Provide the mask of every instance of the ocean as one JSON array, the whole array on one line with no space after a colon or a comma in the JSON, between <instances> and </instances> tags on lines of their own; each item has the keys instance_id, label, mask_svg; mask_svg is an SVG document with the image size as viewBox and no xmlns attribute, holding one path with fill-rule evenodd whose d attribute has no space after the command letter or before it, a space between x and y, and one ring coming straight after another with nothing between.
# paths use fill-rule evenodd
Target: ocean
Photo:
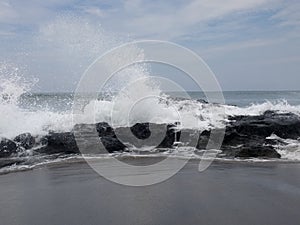
<instances>
[{"instance_id":1,"label":"ocean","mask_svg":"<svg viewBox=\"0 0 300 225\"><path fill-rule=\"evenodd\" d=\"M300 195L300 181L299 177L300 159L300 91L223 91L225 103L208 102L204 92L172 92L164 91L155 83L143 82L138 85L132 85L118 92L110 91L98 95L71 93L36 93L32 91L32 85L12 76L0 78L0 208L1 224L17 225L25 224L192 224L296 224L300 219L298 211ZM214 131L224 130L224 141L218 147L218 139L210 139ZM134 81L139 78L148 77L138 69L128 76ZM98 153L99 140L107 151ZM161 130L160 126L168 125L164 133L154 133ZM125 141L117 135L120 130L125 134ZM75 106L78 102L83 106L78 110ZM160 141L153 144L153 135ZM81 137L75 137L79 127ZM160 164L164 159L168 159L168 164ZM137 142L128 143L127 137ZM149 138L151 142L142 142ZM109 176L102 175L105 171Z\"/></svg>"},{"instance_id":2,"label":"ocean","mask_svg":"<svg viewBox=\"0 0 300 225\"><path fill-rule=\"evenodd\" d=\"M284 104L292 106L300 106L300 91L224 91L223 93L225 100L225 104L241 107L248 107L254 105L259 105L270 104L277 105ZM60 111L64 111L71 110L72 106L72 102L74 94L72 93L33 93L21 96L20 105L22 108L29 109L33 109L38 110L48 108L54 110ZM202 99L206 100L205 94L203 92L195 91L187 91L187 92L191 99ZM169 94L172 95L172 92Z\"/></svg>"},{"instance_id":3,"label":"ocean","mask_svg":"<svg viewBox=\"0 0 300 225\"><path fill-rule=\"evenodd\" d=\"M126 115L125 111L132 113L132 117L130 121L130 125L137 123L147 122L162 123L173 123L179 120L176 113L180 112L181 126L184 129L195 129L204 130L216 127L224 126L224 122L228 116L255 116L262 115L268 111L273 111L283 113L291 113L294 115L300 115L300 91L225 91L224 94L226 104L221 107L225 109L225 115L214 114L211 117L211 113L220 107L218 104L203 102L206 100L204 92L187 92L191 99L176 98L177 93L159 93L167 99L166 101L156 100L147 101L139 107L137 112L133 111L126 107L134 101L134 97L126 95L122 100L121 109L112 107L113 97L106 99L102 96L97 99L89 100L84 109L80 119L81 123L113 122L115 127L121 127L127 125ZM2 104L0 108L0 121L1 125L0 130L0 137L13 140L17 136L24 133L29 133L37 140L39 140L51 132L61 133L73 131L74 124L72 112L74 98L74 94L70 93L35 93L16 91L19 87L14 84L10 84L9 88L13 90L13 94L6 89L2 94ZM4 166L0 171L4 172L15 171L34 168L35 166L60 161L72 160L79 157L77 154L65 155L52 155L36 154L35 150L42 146L39 145L17 154L19 158L26 159L19 164L7 164L10 166ZM276 150L281 154L281 160L296 161L300 160L300 144L299 140L285 139L286 145L275 145ZM199 158L198 154L194 154L189 150L181 149L177 157L182 157L186 156L194 158ZM108 153L105 157L119 157L124 153L120 153L113 155ZM277 139L281 137L271 136L270 139ZM136 150L131 155L136 157ZM126 152L126 157L128 157L128 152ZM257 160L267 160L258 158ZM109 113L113 110L113 114Z\"/></svg>"},{"instance_id":4,"label":"ocean","mask_svg":"<svg viewBox=\"0 0 300 225\"><path fill-rule=\"evenodd\" d=\"M128 45L123 44L133 41L131 36L107 32L98 23L101 16L93 22L64 11L65 6L61 5L58 17L33 29L25 29L25 38L19 40L18 35L9 35L7 40L14 36L12 43L8 40L0 67L0 224L8 225L59 224L96 224L153 225L160 224L251 225L255 224L290 225L299 224L300 218L300 91L223 91L225 103L217 98L208 102L205 93L198 91L184 91L184 86L193 87L197 84L210 90L219 90L212 68L190 51L168 42L154 41L138 42ZM92 8L76 7L74 11L99 15ZM88 73L94 75L92 79L83 80ZM219 71L219 75L226 79L226 71ZM42 92L46 90L58 90L54 93ZM10 5L5 2L4 6L10 10ZM120 12L109 9L115 15ZM158 75L164 79L153 79ZM75 90L67 94L65 90ZM217 97L216 93L206 93Z\"/></svg>"}]
</instances>

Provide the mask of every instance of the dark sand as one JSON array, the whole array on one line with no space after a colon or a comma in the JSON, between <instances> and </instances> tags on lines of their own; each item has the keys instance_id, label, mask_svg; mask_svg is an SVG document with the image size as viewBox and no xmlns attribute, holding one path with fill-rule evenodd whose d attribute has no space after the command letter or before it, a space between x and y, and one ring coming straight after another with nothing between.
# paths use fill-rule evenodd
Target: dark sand
<instances>
[{"instance_id":1,"label":"dark sand","mask_svg":"<svg viewBox=\"0 0 300 225\"><path fill-rule=\"evenodd\" d=\"M197 172L198 165L197 161L192 161L174 177L160 184L146 187L127 187L112 183L99 176L85 163L79 163L51 165L38 168L31 171L12 173L0 176L0 224L7 225L35 225L39 224L86 225L100 224L105 225L115 224L130 225L140 224L145 225L151 224L156 225L164 224L181 225L197 224L232 225L254 224L291 225L300 224L300 164L292 163L263 163L215 162L209 169L202 173Z\"/></svg>"}]
</instances>

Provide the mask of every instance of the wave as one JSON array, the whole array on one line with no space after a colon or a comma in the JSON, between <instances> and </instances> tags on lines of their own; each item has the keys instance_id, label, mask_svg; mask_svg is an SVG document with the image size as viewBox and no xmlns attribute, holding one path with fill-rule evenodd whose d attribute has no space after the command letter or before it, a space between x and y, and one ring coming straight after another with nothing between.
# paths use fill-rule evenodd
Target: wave
<instances>
[{"instance_id":1,"label":"wave","mask_svg":"<svg viewBox=\"0 0 300 225\"><path fill-rule=\"evenodd\" d=\"M139 123L168 124L180 124L179 129L188 129L202 131L217 129L226 127L232 117L245 116L259 116L271 111L281 114L289 113L300 116L300 105L291 105L287 100L269 101L259 104L253 104L243 107L210 103L190 97L188 93L178 96L174 96L163 90L160 83L151 76L151 68L147 65L140 64L129 67L117 73L107 83L104 88L104 92L96 99L88 100L91 98L81 95L82 101L89 100L85 105L80 116L75 121L72 112L72 108L58 107L54 104L72 106L74 98L70 97L61 99L60 94L48 94L46 98L51 99L52 105L43 104L46 100L45 96L32 94L32 88L38 81L37 79L27 80L21 70L16 64L5 62L0 62L0 138L14 140L17 135L28 133L34 137L36 143L42 143L41 139L51 133L58 133L71 132L76 124L93 124L106 122L114 128L123 127L129 127ZM64 19L59 19L41 29L41 33L37 40L50 49L54 47L68 53L67 57L75 55L80 62L72 62L72 65L78 64L82 67L92 58L118 44L122 41L111 38L108 33L103 36L103 32L94 32L92 26L85 23L84 27L79 20L75 24L71 18ZM64 160L64 156L59 155L54 157L35 155L34 149L27 149L19 154L23 161L20 166L13 164L5 168L30 168L34 165L38 165L56 160ZM282 139L272 136L268 138L286 143L273 145L281 155L283 159L294 160L300 160L299 148L300 144L297 139ZM198 159L197 153L186 148L176 148L178 152L174 156L179 157L191 156ZM133 152L120 154L135 156ZM137 54L135 49L127 54ZM94 51L86 53L87 49L91 49ZM142 53L137 56L143 58ZM165 152L157 155L169 154ZM107 156L116 156L108 154ZM32 101L32 99L40 99Z\"/></svg>"},{"instance_id":2,"label":"wave","mask_svg":"<svg viewBox=\"0 0 300 225\"><path fill-rule=\"evenodd\" d=\"M242 107L210 103L197 99L176 98L168 95L159 89L159 86L146 78L143 83L138 85L131 85L127 90L122 90L121 94L114 96L110 96L110 99L96 99L92 100L85 106L79 122L83 124L87 124L103 122L113 123L115 128L125 126L132 126L137 123L174 124L180 120L180 129L192 129L201 131L215 129L225 127L228 122L230 117L245 116L258 116L263 114L268 111L273 111L279 113L290 113L300 116L300 106L295 105L291 105L285 100L274 102L267 101L261 104L253 104L246 107ZM41 109L34 103L30 106L22 107L20 100L24 94L27 94L35 83L26 81L19 72L18 68L11 64L1 63L0 92L0 138L14 139L17 136L24 133L29 133L38 140L40 138L52 132L60 133L72 131L75 125L72 116L72 110L67 110L62 111L53 107ZM294 160L300 160L299 151L299 140L287 139L285 141L286 145L275 146L277 151L281 154L283 159ZM136 110L132 110L132 105L142 96L150 96L161 96L161 99L157 98L146 99ZM150 76L145 71L141 72L138 67L131 70L140 77L145 77ZM53 94L49 97L56 99L57 94ZM115 104L116 98L121 104ZM73 101L70 97L68 101ZM131 114L129 118L125 116ZM72 102L68 103L72 106Z\"/></svg>"}]
</instances>

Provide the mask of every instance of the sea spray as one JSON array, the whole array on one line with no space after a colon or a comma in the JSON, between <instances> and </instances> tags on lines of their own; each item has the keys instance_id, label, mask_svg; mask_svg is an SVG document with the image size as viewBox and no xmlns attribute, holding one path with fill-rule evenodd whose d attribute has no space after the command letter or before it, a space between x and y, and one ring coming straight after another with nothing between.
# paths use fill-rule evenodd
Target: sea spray
<instances>
[{"instance_id":1,"label":"sea spray","mask_svg":"<svg viewBox=\"0 0 300 225\"><path fill-rule=\"evenodd\" d=\"M300 106L294 106L285 101L271 102L267 101L261 104L254 104L246 107L230 106L221 106L217 104L201 102L196 99L179 99L173 98L161 90L160 85L151 81L151 66L143 64L139 64L128 67L114 75L103 89L108 95L101 94L98 99L94 99L85 106L81 123L110 122L117 126L132 125L138 122L173 123L177 121L179 112L183 128L202 130L217 128L226 125L227 116L248 115L262 115L265 111L270 110L300 114ZM46 61L57 57L57 61L49 62L52 74L57 73L55 65L58 61L67 68L63 71L72 75L68 79L74 79L81 76L85 69L91 62L111 48L123 43L123 40L103 31L99 26L78 18L63 16L41 27L40 31L36 38L37 45L30 57L35 57L33 52L44 50L48 56ZM72 113L70 109L60 110L55 107L39 107L35 105L23 107L20 103L21 97L24 101L29 98L23 96L31 91L36 81L27 81L19 67L11 63L3 62L0 67L0 94L1 98L0 113L0 137L12 139L19 134L28 132L35 136L47 135L50 131L59 132L71 131L74 125L72 121ZM226 115L209 116L219 107L225 107ZM132 109L132 105L142 96L152 96L161 96L161 98L150 98L140 102ZM48 98L59 99L60 93L47 94ZM145 79L138 85L128 85L138 79ZM43 94L38 94L42 101L47 98ZM67 104L72 104L72 98L68 96ZM46 71L41 71L40 77ZM115 105L116 100L121 104ZM63 83L64 79L57 81ZM36 97L37 93L30 96Z\"/></svg>"},{"instance_id":2,"label":"sea spray","mask_svg":"<svg viewBox=\"0 0 300 225\"><path fill-rule=\"evenodd\" d=\"M20 100L21 96L29 92L38 80L27 81L22 75L22 73L17 66L11 63L3 62L0 65L0 99L1 103L0 108L0 137L13 138L19 134L29 132L35 135L41 135L46 134L49 130L54 129L60 130L72 127L67 125L69 121L67 115L47 110L37 110L25 109L20 106Z\"/></svg>"}]
</instances>

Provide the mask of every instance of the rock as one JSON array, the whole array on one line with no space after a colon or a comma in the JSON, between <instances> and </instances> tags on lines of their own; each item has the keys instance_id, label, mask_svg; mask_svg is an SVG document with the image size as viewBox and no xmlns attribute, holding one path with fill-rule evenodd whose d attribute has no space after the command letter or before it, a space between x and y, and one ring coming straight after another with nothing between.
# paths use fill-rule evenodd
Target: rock
<instances>
[{"instance_id":1,"label":"rock","mask_svg":"<svg viewBox=\"0 0 300 225\"><path fill-rule=\"evenodd\" d=\"M235 155L234 157L245 158L281 158L281 155L271 146L263 146L259 145L261 146L245 146L241 147Z\"/></svg>"},{"instance_id":2,"label":"rock","mask_svg":"<svg viewBox=\"0 0 300 225\"><path fill-rule=\"evenodd\" d=\"M103 136L105 137L101 137L100 139L105 148L105 150L109 152L110 153L117 152L121 152L125 150L126 148L126 146L115 137L107 136Z\"/></svg>"},{"instance_id":3,"label":"rock","mask_svg":"<svg viewBox=\"0 0 300 225\"><path fill-rule=\"evenodd\" d=\"M36 141L35 145L38 146L43 146L47 145L48 142L47 137L48 136L37 136L35 139L35 143Z\"/></svg>"},{"instance_id":4,"label":"rock","mask_svg":"<svg viewBox=\"0 0 300 225\"><path fill-rule=\"evenodd\" d=\"M161 148L172 148L175 140L175 134L174 125L169 124L160 124L142 123L138 123L131 127L121 127L114 130L108 123L102 122L95 125L86 125L82 124L75 127L77 131L76 138L84 137L83 139L89 140L90 136L94 136L95 131L93 130L95 129L105 149L101 149L97 152L102 153L110 152L108 153L126 151L128 147L140 148L144 146L151 146ZM92 142L96 142L93 137ZM94 148L99 148L99 146L94 146ZM80 142L84 143L84 140L80 141ZM81 149L85 147L83 146Z\"/></svg>"},{"instance_id":5,"label":"rock","mask_svg":"<svg viewBox=\"0 0 300 225\"><path fill-rule=\"evenodd\" d=\"M125 150L126 146L120 142L118 138L116 137L115 132L112 127L110 127L108 123L104 123L92 124L82 124L74 126L74 131L76 132L76 136L77 144L80 148L82 154L104 154L108 152L110 153L115 152L121 152Z\"/></svg>"},{"instance_id":6,"label":"rock","mask_svg":"<svg viewBox=\"0 0 300 225\"><path fill-rule=\"evenodd\" d=\"M74 126L73 132L76 138L76 142L79 149L82 154L100 154L107 153L107 152L103 146L101 145L101 141L98 133L95 124L80 124Z\"/></svg>"},{"instance_id":7,"label":"rock","mask_svg":"<svg viewBox=\"0 0 300 225\"><path fill-rule=\"evenodd\" d=\"M141 148L146 146L148 147L150 146L156 148L172 148L175 141L175 125L171 124L164 124L142 123L138 123L131 127L127 128L122 127L116 129L116 135L122 142L128 146L131 146L137 148Z\"/></svg>"},{"instance_id":8,"label":"rock","mask_svg":"<svg viewBox=\"0 0 300 225\"><path fill-rule=\"evenodd\" d=\"M35 143L35 138L29 133L23 133L25 134L21 134L14 138L14 140L18 145L19 146L25 149L30 149L34 147Z\"/></svg>"},{"instance_id":9,"label":"rock","mask_svg":"<svg viewBox=\"0 0 300 225\"><path fill-rule=\"evenodd\" d=\"M108 123L104 122L100 123L97 123L96 125L96 129L98 133L98 135L105 149L101 151L106 151L110 153L117 152L121 152L125 150L126 148L126 147L117 137L114 130Z\"/></svg>"},{"instance_id":10,"label":"rock","mask_svg":"<svg viewBox=\"0 0 300 225\"><path fill-rule=\"evenodd\" d=\"M17 147L16 143L8 139L4 138L3 137L0 141L0 158L12 156L10 155L17 153Z\"/></svg>"},{"instance_id":11,"label":"rock","mask_svg":"<svg viewBox=\"0 0 300 225\"><path fill-rule=\"evenodd\" d=\"M130 128L131 131L133 135L139 139L144 140L144 139L148 139L151 135L150 124L148 123L138 123L133 126L131 127Z\"/></svg>"},{"instance_id":12,"label":"rock","mask_svg":"<svg viewBox=\"0 0 300 225\"><path fill-rule=\"evenodd\" d=\"M165 136L163 140L158 146L158 148L172 148L175 141L177 141L176 133L178 133L177 129L176 131L176 126L173 124L168 124L167 126L167 130ZM164 135L163 133L162 135Z\"/></svg>"},{"instance_id":13,"label":"rock","mask_svg":"<svg viewBox=\"0 0 300 225\"><path fill-rule=\"evenodd\" d=\"M97 123L96 125L96 129L98 133L99 137L109 136L114 137L115 137L115 133L113 129L109 124L105 122L100 122L102 123Z\"/></svg>"},{"instance_id":14,"label":"rock","mask_svg":"<svg viewBox=\"0 0 300 225\"><path fill-rule=\"evenodd\" d=\"M200 135L201 134L199 130L185 129L181 129L183 130L180 130L175 134L177 145L183 146L196 147L198 144L199 139ZM205 145L204 149L206 147Z\"/></svg>"},{"instance_id":15,"label":"rock","mask_svg":"<svg viewBox=\"0 0 300 225\"><path fill-rule=\"evenodd\" d=\"M268 141L263 135L262 137L258 136L249 136L241 135L237 132L233 131L228 127L225 132L224 140L221 147L222 153L219 155L223 157L237 158L235 157L244 158L280 158L281 156L272 146L268 145ZM201 150L206 149L210 134L211 131L204 131L200 136L198 140L197 148Z\"/></svg>"},{"instance_id":16,"label":"rock","mask_svg":"<svg viewBox=\"0 0 300 225\"><path fill-rule=\"evenodd\" d=\"M239 146L235 147L231 146L222 146L222 153L219 155L225 157L238 158L267 158L265 159L274 158L281 158L281 156L272 146L252 145L247 145L243 146Z\"/></svg>"},{"instance_id":17,"label":"rock","mask_svg":"<svg viewBox=\"0 0 300 225\"><path fill-rule=\"evenodd\" d=\"M55 154L59 153L70 154L75 154L79 153L79 150L77 146L74 134L70 132L66 132L62 133L51 133L49 134L45 137L47 141L47 145L37 150L38 152L48 154Z\"/></svg>"},{"instance_id":18,"label":"rock","mask_svg":"<svg viewBox=\"0 0 300 225\"><path fill-rule=\"evenodd\" d=\"M21 158L1 158L0 161L0 168L6 167L14 165L17 165L25 162L25 160Z\"/></svg>"},{"instance_id":19,"label":"rock","mask_svg":"<svg viewBox=\"0 0 300 225\"><path fill-rule=\"evenodd\" d=\"M278 158L282 156L271 146L277 144L281 141L266 139L273 134L285 139L286 138L296 139L300 137L300 117L291 113L278 113L271 111L266 111L263 115L257 116L237 116L228 118L230 121L226 129L223 143L221 148L223 156L230 157L241 157ZM206 149L210 134L211 131L205 131L199 136L197 147L199 149Z\"/></svg>"},{"instance_id":20,"label":"rock","mask_svg":"<svg viewBox=\"0 0 300 225\"><path fill-rule=\"evenodd\" d=\"M139 149L145 146L156 148L173 148L175 142L181 141L180 145L187 146L191 146L201 150L206 149L209 140L213 143L219 144L220 140L210 140L211 130L202 131L185 129L180 131L176 130L176 126L172 124L164 124L138 123L131 127L122 127L114 129L106 122L94 124L84 124L76 125L71 133L51 133L46 137L47 143L45 148L40 151L48 154L61 153L79 153L78 144L83 153L100 153L125 151L131 147ZM257 116L240 116L230 117L225 132L224 140L221 147L222 152L221 155L228 157L243 157L280 158L280 156L272 146L279 142L279 141L266 138L274 134L282 138L289 138L296 139L300 137L300 117L291 113L282 114L271 111L266 111L263 115ZM106 149L99 149L100 141ZM214 132L222 132L222 130L214 130ZM76 133L76 141L74 135Z\"/></svg>"},{"instance_id":21,"label":"rock","mask_svg":"<svg viewBox=\"0 0 300 225\"><path fill-rule=\"evenodd\" d=\"M263 115L257 116L238 116L229 118L231 121L229 126L239 134L242 135L252 136L254 135L262 137L267 137L273 134L275 134L280 137L285 139L288 138L293 139L297 139L300 135L300 117L292 113L277 113L273 111L266 111Z\"/></svg>"},{"instance_id":22,"label":"rock","mask_svg":"<svg viewBox=\"0 0 300 225\"><path fill-rule=\"evenodd\" d=\"M209 139L211 131L208 131L206 130L202 132L199 136L198 142L196 146L197 149L203 150L207 148L207 146Z\"/></svg>"}]
</instances>

